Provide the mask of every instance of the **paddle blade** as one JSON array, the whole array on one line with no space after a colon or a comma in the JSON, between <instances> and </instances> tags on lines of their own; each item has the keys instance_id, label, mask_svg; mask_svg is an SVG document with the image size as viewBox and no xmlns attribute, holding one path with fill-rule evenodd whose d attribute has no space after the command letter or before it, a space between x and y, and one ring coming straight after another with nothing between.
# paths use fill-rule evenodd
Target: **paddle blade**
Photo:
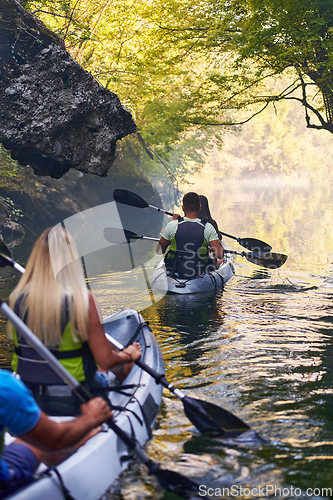
<instances>
[{"instance_id":1,"label":"paddle blade","mask_svg":"<svg viewBox=\"0 0 333 500\"><path fill-rule=\"evenodd\" d=\"M0 238L0 255L7 257L11 259L11 254L8 248L4 242Z\"/></svg>"},{"instance_id":2,"label":"paddle blade","mask_svg":"<svg viewBox=\"0 0 333 500\"><path fill-rule=\"evenodd\" d=\"M263 267L270 269L276 269L281 267L285 263L287 259L287 255L267 252L263 253L259 253L245 254L246 259L250 262Z\"/></svg>"},{"instance_id":3,"label":"paddle blade","mask_svg":"<svg viewBox=\"0 0 333 500\"><path fill-rule=\"evenodd\" d=\"M216 432L223 435L223 437L235 437L250 429L249 426L237 417L228 411L214 404L186 396L182 400L184 407L185 413L189 419L201 433L210 432Z\"/></svg>"},{"instance_id":4,"label":"paddle blade","mask_svg":"<svg viewBox=\"0 0 333 500\"><path fill-rule=\"evenodd\" d=\"M260 240L253 238L237 238L238 243L245 248L252 251L253 252L270 252L272 248L270 245Z\"/></svg>"},{"instance_id":5,"label":"paddle blade","mask_svg":"<svg viewBox=\"0 0 333 500\"><path fill-rule=\"evenodd\" d=\"M145 208L149 207L149 205L145 200L135 193L132 192L124 189L115 189L113 195L115 201L119 203L139 208Z\"/></svg>"},{"instance_id":6,"label":"paddle blade","mask_svg":"<svg viewBox=\"0 0 333 500\"><path fill-rule=\"evenodd\" d=\"M12 259L11 254L8 248L4 242L0 239L0 268L8 266L13 266L14 261Z\"/></svg>"},{"instance_id":7,"label":"paddle blade","mask_svg":"<svg viewBox=\"0 0 333 500\"><path fill-rule=\"evenodd\" d=\"M177 495L184 498L192 498L194 493L198 494L199 490L199 485L190 479L176 472L169 470L159 468L155 462L150 465L148 464L150 474L155 475L159 481L162 487L168 491Z\"/></svg>"},{"instance_id":8,"label":"paddle blade","mask_svg":"<svg viewBox=\"0 0 333 500\"><path fill-rule=\"evenodd\" d=\"M0 268L1 268L8 266L12 266L13 268L13 261L7 257L4 257L4 256L0 254Z\"/></svg>"},{"instance_id":9,"label":"paddle blade","mask_svg":"<svg viewBox=\"0 0 333 500\"><path fill-rule=\"evenodd\" d=\"M103 235L106 240L111 243L116 244L121 244L130 242L130 240L135 241L143 238L131 231L124 229L106 227L103 231Z\"/></svg>"}]
</instances>

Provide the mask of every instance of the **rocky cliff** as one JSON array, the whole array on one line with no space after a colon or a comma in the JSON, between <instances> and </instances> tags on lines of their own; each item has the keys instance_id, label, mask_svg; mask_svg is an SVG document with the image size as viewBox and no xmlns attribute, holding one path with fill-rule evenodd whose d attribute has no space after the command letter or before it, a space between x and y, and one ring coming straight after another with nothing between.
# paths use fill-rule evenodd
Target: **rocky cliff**
<instances>
[{"instance_id":1,"label":"rocky cliff","mask_svg":"<svg viewBox=\"0 0 333 500\"><path fill-rule=\"evenodd\" d=\"M103 87L69 55L60 39L14 0L0 0L0 141L16 160L22 165L30 165L37 175L49 175L55 178L60 178L72 167L84 172L102 176L106 175L115 158L117 141L136 130L135 124L129 111L124 108L117 96Z\"/></svg>"}]
</instances>

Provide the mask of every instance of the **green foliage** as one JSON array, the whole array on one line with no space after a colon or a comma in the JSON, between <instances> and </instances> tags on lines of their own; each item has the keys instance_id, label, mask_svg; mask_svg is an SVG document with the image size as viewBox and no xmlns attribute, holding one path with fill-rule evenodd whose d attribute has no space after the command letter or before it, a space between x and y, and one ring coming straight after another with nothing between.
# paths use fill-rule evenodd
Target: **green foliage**
<instances>
[{"instance_id":1,"label":"green foliage","mask_svg":"<svg viewBox=\"0 0 333 500\"><path fill-rule=\"evenodd\" d=\"M278 0L204 0L199 3L192 1L172 0L166 1L156 0L148 3L150 11L147 15L158 27L155 32L160 56L163 60L190 70L185 99L195 105L189 106L187 117L194 123L227 123L235 120L235 115L230 112L241 109L248 111L247 115L238 115L238 121L244 121L253 113L252 106L258 103L264 105L284 99L297 99L307 110L307 127L326 129L333 133L333 40L332 36L333 3L317 0L288 0L282 3ZM265 84L267 78L286 76L286 70L290 78L289 84L277 93L270 93ZM173 56L168 51L172 46Z\"/></svg>"},{"instance_id":2,"label":"green foliage","mask_svg":"<svg viewBox=\"0 0 333 500\"><path fill-rule=\"evenodd\" d=\"M8 188L13 180L22 172L22 169L15 160L14 161L0 143L0 187Z\"/></svg>"},{"instance_id":3,"label":"green foliage","mask_svg":"<svg viewBox=\"0 0 333 500\"><path fill-rule=\"evenodd\" d=\"M0 189L4 190L9 189L16 189L18 184L22 181L23 173L23 168L19 166L17 162L11 158L0 143ZM8 196L0 196L0 203L3 207L5 211L12 219L12 220L16 221L23 216L21 209L16 206L12 199ZM23 185L21 182L21 189L23 189Z\"/></svg>"},{"instance_id":4,"label":"green foliage","mask_svg":"<svg viewBox=\"0 0 333 500\"><path fill-rule=\"evenodd\" d=\"M167 52L164 58L165 64L160 57L160 48L155 36L156 23L146 17L146 1L100 0L61 1L49 2L44 0L27 2L26 7L40 17L48 26L65 40L69 51L75 59L107 88L118 95L121 101L132 113L142 137L156 154L154 164L158 156L173 174L185 170L188 158L196 156L197 160L202 163L205 148L191 140L187 141L186 131L193 130L193 123L188 117L195 112L197 96L190 96L185 88L193 83L187 76L189 72L188 63L182 67L173 65L172 61L166 61L173 56L173 47L164 47ZM145 172L157 169L133 138L125 142L134 156L130 157L125 151L122 144L119 148L120 157L118 162L128 169L130 165L138 171L143 161ZM177 161L170 162L170 156L175 144L183 144L184 157L177 154ZM185 150L185 142L190 147L190 151Z\"/></svg>"},{"instance_id":5,"label":"green foliage","mask_svg":"<svg viewBox=\"0 0 333 500\"><path fill-rule=\"evenodd\" d=\"M16 222L20 219L18 218L24 217L24 215L21 209L16 206L11 198L7 197L0 196L0 204L2 204L5 208L6 212L8 213L9 217Z\"/></svg>"},{"instance_id":6,"label":"green foliage","mask_svg":"<svg viewBox=\"0 0 333 500\"><path fill-rule=\"evenodd\" d=\"M64 39L70 52L77 61L106 87L119 96L123 104L131 110L143 139L174 174L182 176L187 169L201 164L214 141L220 142L223 130L220 126L244 123L269 105L285 100L299 101L306 112L306 125L311 128L326 129L333 134L333 2L326 0L221 0L75 0L27 0L25 6ZM120 160L126 168L154 170L153 163L132 138L126 144L134 156L130 157L120 146ZM275 85L273 78L281 84Z\"/></svg>"}]
</instances>

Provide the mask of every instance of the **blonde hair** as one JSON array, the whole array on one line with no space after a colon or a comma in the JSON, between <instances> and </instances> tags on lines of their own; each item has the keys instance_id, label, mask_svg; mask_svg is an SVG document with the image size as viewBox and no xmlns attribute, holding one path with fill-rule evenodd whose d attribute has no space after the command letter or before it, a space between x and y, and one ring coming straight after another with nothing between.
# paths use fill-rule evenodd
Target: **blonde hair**
<instances>
[{"instance_id":1,"label":"blonde hair","mask_svg":"<svg viewBox=\"0 0 333 500\"><path fill-rule=\"evenodd\" d=\"M44 344L51 347L60 345L62 338L62 316L64 312L64 302L66 297L69 315L69 319L72 328L73 340L77 341L78 337L84 341L88 339L88 292L81 263L73 240L67 231L60 224L44 231L37 240L27 263L26 270L10 297L9 304L14 311L16 301L20 300L20 316L23 320L27 315L27 325ZM9 322L7 331L8 337L12 339L12 326Z\"/></svg>"}]
</instances>

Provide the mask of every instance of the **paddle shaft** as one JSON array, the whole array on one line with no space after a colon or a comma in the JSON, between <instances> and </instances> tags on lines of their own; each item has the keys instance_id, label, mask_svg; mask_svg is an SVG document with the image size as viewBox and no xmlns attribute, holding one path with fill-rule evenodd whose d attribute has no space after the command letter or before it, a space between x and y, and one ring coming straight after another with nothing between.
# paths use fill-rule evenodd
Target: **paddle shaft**
<instances>
[{"instance_id":1,"label":"paddle shaft","mask_svg":"<svg viewBox=\"0 0 333 500\"><path fill-rule=\"evenodd\" d=\"M159 383L169 390L182 400L186 395L186 394L181 391L173 386L173 384L169 383L166 379L164 374L160 374L139 359L134 363L139 366L143 370L145 371L155 379L157 383ZM110 335L108 333L104 333L109 342L113 344L120 351L124 349L124 346Z\"/></svg>"},{"instance_id":2,"label":"paddle shaft","mask_svg":"<svg viewBox=\"0 0 333 500\"><path fill-rule=\"evenodd\" d=\"M134 240L137 239L142 239L154 241L159 241L159 239L154 237L150 237L141 235L138 235L137 238L133 238Z\"/></svg>"},{"instance_id":3,"label":"paddle shaft","mask_svg":"<svg viewBox=\"0 0 333 500\"><path fill-rule=\"evenodd\" d=\"M237 240L240 239L236 237L224 232L220 231L221 234L228 237L233 239Z\"/></svg>"},{"instance_id":4,"label":"paddle shaft","mask_svg":"<svg viewBox=\"0 0 333 500\"><path fill-rule=\"evenodd\" d=\"M283 254L272 254L269 252L262 252L264 253L256 252L258 253L254 252L237 251L226 249L225 252L226 253L232 254L239 255L243 257L248 257L250 256L254 258L258 258L269 259L269 255L280 255L281 257L285 257L284 256Z\"/></svg>"},{"instance_id":5,"label":"paddle shaft","mask_svg":"<svg viewBox=\"0 0 333 500\"><path fill-rule=\"evenodd\" d=\"M230 254L239 255L243 257L246 257L247 255L251 255L251 253L243 251L239 252L241 251L236 251L227 249L226 251L225 249L225 252Z\"/></svg>"},{"instance_id":6,"label":"paddle shaft","mask_svg":"<svg viewBox=\"0 0 333 500\"><path fill-rule=\"evenodd\" d=\"M148 203L148 207L160 212L167 214L165 215L173 216L174 214L165 210L162 209L149 204Z\"/></svg>"},{"instance_id":7,"label":"paddle shaft","mask_svg":"<svg viewBox=\"0 0 333 500\"><path fill-rule=\"evenodd\" d=\"M19 264L12 259L2 254L0 254L0 258L1 258L5 259L6 263L7 264L12 267L18 271L22 274L25 272L25 269Z\"/></svg>"},{"instance_id":8,"label":"paddle shaft","mask_svg":"<svg viewBox=\"0 0 333 500\"><path fill-rule=\"evenodd\" d=\"M23 274L25 271L25 270L21 265L14 261L13 262L12 267L18 271Z\"/></svg>"}]
</instances>

